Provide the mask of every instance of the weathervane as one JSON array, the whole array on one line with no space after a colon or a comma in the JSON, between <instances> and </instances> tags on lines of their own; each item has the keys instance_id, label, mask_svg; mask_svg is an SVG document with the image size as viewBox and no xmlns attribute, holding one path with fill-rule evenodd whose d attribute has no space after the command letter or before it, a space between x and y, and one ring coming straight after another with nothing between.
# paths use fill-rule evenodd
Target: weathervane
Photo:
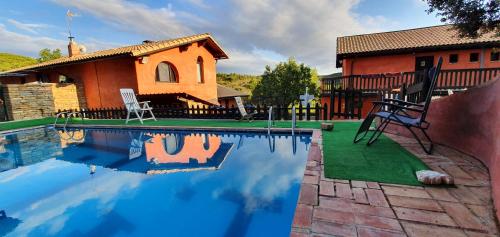
<instances>
[{"instance_id":1,"label":"weathervane","mask_svg":"<svg viewBox=\"0 0 500 237\"><path fill-rule=\"evenodd\" d=\"M70 41L71 40L73 39L71 32L71 26L72 18L77 15L76 14L72 12L68 9L68 10L66 14L68 29Z\"/></svg>"}]
</instances>

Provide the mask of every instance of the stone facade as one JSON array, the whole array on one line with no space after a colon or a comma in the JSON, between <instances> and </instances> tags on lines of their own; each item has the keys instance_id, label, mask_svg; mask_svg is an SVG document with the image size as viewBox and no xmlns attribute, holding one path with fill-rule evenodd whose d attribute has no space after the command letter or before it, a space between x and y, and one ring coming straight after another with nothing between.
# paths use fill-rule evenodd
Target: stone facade
<instances>
[{"instance_id":1,"label":"stone facade","mask_svg":"<svg viewBox=\"0 0 500 237\"><path fill-rule=\"evenodd\" d=\"M84 108L85 106L83 93L79 92L79 87L74 84L57 84L53 83L51 89L52 89L52 93L54 105L54 111L69 109L73 109Z\"/></svg>"},{"instance_id":2,"label":"stone facade","mask_svg":"<svg viewBox=\"0 0 500 237\"><path fill-rule=\"evenodd\" d=\"M83 86L75 84L37 83L31 83L27 84L15 84L3 85L3 94L7 109L7 113L10 120L32 119L53 116L55 111L67 109L78 109L85 106L85 99L83 95Z\"/></svg>"}]
</instances>

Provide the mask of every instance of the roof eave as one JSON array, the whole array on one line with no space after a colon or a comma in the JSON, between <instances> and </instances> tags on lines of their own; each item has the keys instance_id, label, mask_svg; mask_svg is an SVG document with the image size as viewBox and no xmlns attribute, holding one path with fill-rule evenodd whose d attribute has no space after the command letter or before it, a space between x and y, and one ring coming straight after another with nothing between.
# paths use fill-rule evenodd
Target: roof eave
<instances>
[{"instance_id":1,"label":"roof eave","mask_svg":"<svg viewBox=\"0 0 500 237\"><path fill-rule=\"evenodd\" d=\"M370 51L357 52L349 53L337 53L337 60L341 60L343 59L355 57L388 55L393 54L398 54L413 53L430 51L437 50L446 50L465 49L469 49L489 47L496 47L500 46L499 42L490 41L492 42L480 42L460 44L448 45L441 45L420 47L391 49Z\"/></svg>"}]
</instances>

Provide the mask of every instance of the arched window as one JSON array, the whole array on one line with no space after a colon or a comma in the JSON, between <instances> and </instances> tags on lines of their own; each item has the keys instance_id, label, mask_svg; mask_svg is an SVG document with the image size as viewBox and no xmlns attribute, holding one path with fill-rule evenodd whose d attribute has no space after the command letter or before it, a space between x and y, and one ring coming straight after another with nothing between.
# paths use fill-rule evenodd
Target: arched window
<instances>
[{"instance_id":1,"label":"arched window","mask_svg":"<svg viewBox=\"0 0 500 237\"><path fill-rule=\"evenodd\" d=\"M168 82L173 83L178 82L177 73L175 67L171 64L167 62L163 62L159 63L156 69L156 81L163 82Z\"/></svg>"},{"instance_id":2,"label":"arched window","mask_svg":"<svg viewBox=\"0 0 500 237\"><path fill-rule=\"evenodd\" d=\"M197 59L197 82L200 83L204 83L203 65L203 61L202 57L199 56Z\"/></svg>"}]
</instances>

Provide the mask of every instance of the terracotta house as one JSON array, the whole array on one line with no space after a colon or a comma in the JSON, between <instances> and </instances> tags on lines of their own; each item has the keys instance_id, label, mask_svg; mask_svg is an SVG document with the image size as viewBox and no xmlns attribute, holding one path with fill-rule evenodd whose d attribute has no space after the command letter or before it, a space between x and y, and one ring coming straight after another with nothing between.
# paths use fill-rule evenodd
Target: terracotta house
<instances>
[{"instance_id":1,"label":"terracotta house","mask_svg":"<svg viewBox=\"0 0 500 237\"><path fill-rule=\"evenodd\" d=\"M459 37L457 31L453 29L451 25L442 25L429 27L389 32L339 37L337 41L337 68L341 67L343 75L393 73L417 71L432 67L437 61L439 57L443 57L444 61L441 69L461 69L494 68L500 67L500 38L493 33L486 34L476 39L464 38Z\"/></svg>"},{"instance_id":2,"label":"terracotta house","mask_svg":"<svg viewBox=\"0 0 500 237\"><path fill-rule=\"evenodd\" d=\"M65 83L76 84L80 107L94 108L121 107L123 103L119 92L119 88L131 88L144 99L150 100L154 103L170 104L175 103L181 104L194 103L199 103L207 105L218 105L218 99L216 77L216 66L217 60L229 58L226 53L210 34L201 34L174 39L158 41L145 41L141 44L128 46L89 53L84 53L80 46L71 38L68 46L69 56L4 72L0 76L0 84L23 84L32 82Z\"/></svg>"},{"instance_id":3,"label":"terracotta house","mask_svg":"<svg viewBox=\"0 0 500 237\"><path fill-rule=\"evenodd\" d=\"M342 77L343 82L350 80L355 83L351 88L363 90L362 108L361 117L365 117L371 107L371 101L380 99L376 90L398 87L404 79L405 74L417 74L434 66L439 58L443 56L442 72L448 70L473 70L467 74L455 74L449 73L446 80L439 81L439 87L455 87L456 77L488 77L488 79L478 79L477 81L489 80L500 72L500 38L493 33L486 34L476 39L459 37L457 31L450 25L442 25L421 28L341 37L337 38L337 46L336 53L337 57L336 68L342 68L342 75L330 75L322 77L322 85L324 90L326 81L336 80L332 77ZM324 92L322 98L322 104L326 104L330 107L331 96L328 92ZM394 78L401 80L394 83L388 81ZM496 69L486 72L479 72L486 69ZM370 90L366 90L369 86Z\"/></svg>"}]
</instances>

